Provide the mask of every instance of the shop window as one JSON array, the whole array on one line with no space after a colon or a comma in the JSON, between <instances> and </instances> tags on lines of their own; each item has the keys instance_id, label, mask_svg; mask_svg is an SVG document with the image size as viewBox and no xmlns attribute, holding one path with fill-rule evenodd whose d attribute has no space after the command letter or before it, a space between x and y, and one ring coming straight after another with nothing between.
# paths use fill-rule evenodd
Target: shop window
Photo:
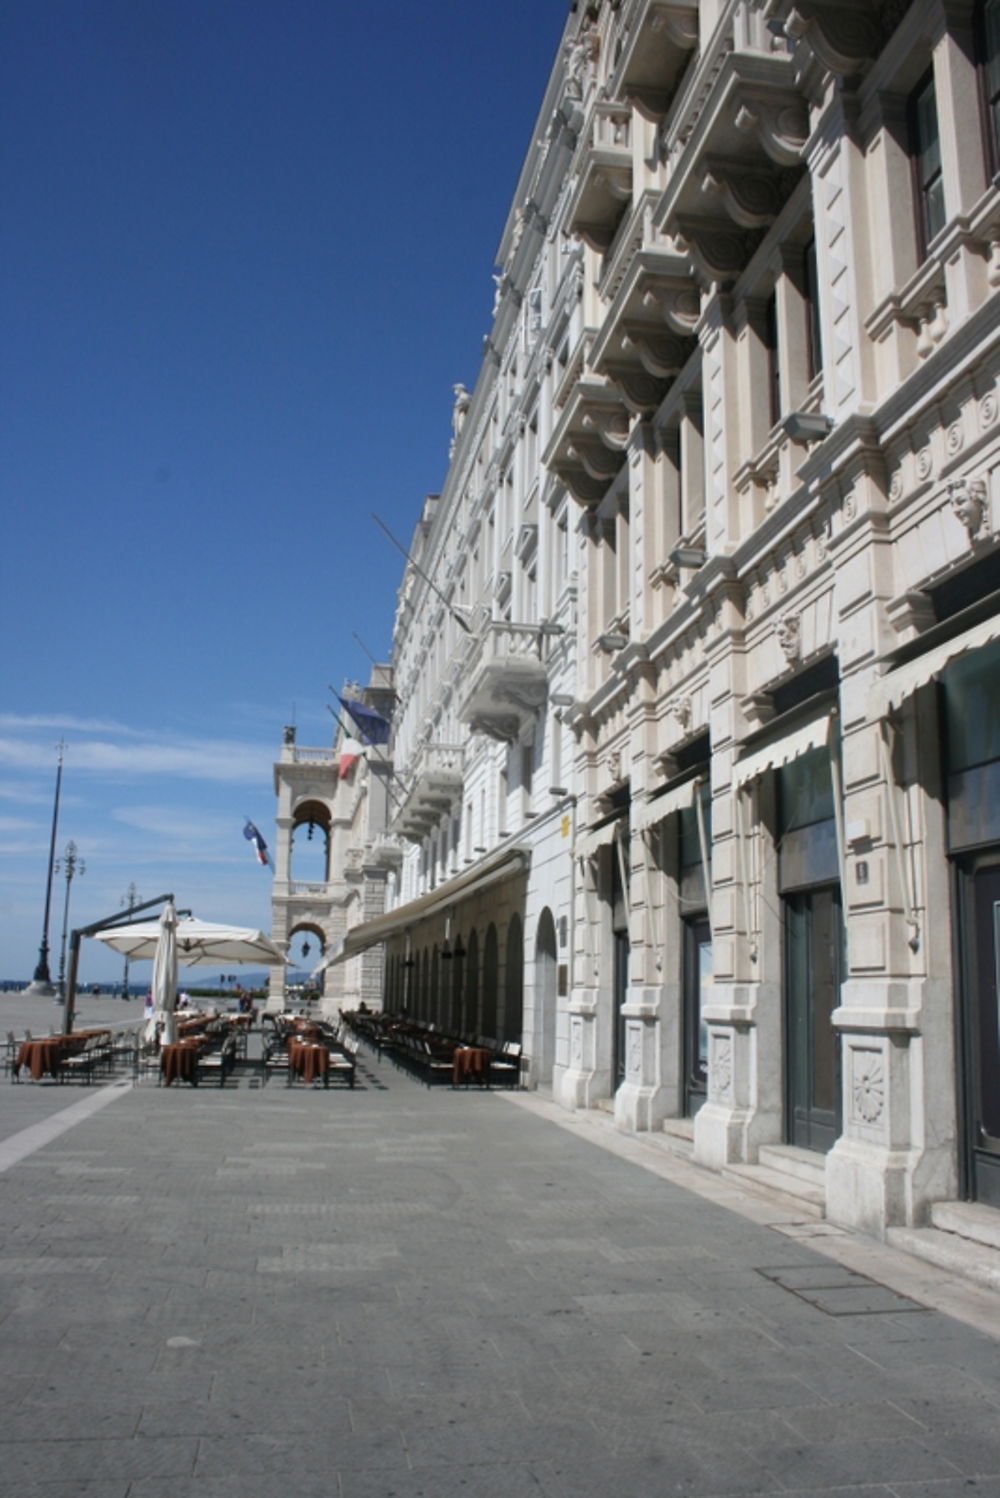
<instances>
[{"instance_id":1,"label":"shop window","mask_svg":"<svg viewBox=\"0 0 1000 1498\"><path fill-rule=\"evenodd\" d=\"M929 243L945 225L945 201L939 126L933 73L929 71L913 91L908 102L908 120L909 146L915 182L921 250L925 254Z\"/></svg>"},{"instance_id":2,"label":"shop window","mask_svg":"<svg viewBox=\"0 0 1000 1498\"><path fill-rule=\"evenodd\" d=\"M1000 759L1000 695L997 691L1000 668L1000 643L995 643L951 664L941 678L946 707L948 767L951 773L962 772Z\"/></svg>"},{"instance_id":3,"label":"shop window","mask_svg":"<svg viewBox=\"0 0 1000 1498\"><path fill-rule=\"evenodd\" d=\"M832 819L834 815L833 785L830 767L830 758L827 750L817 749L804 754L782 767L779 772L780 803L779 834L783 835L794 830Z\"/></svg>"}]
</instances>

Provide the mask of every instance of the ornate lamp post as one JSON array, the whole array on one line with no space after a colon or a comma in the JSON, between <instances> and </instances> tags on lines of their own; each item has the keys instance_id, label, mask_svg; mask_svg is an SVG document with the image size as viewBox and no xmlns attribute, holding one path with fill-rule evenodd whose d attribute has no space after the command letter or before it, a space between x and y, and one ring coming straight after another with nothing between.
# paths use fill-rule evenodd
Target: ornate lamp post
<instances>
[{"instance_id":1,"label":"ornate lamp post","mask_svg":"<svg viewBox=\"0 0 1000 1498\"><path fill-rule=\"evenodd\" d=\"M61 740L58 746L58 762L51 832L43 926L38 962L31 982L24 992L30 996L53 998L57 996L51 981L48 957L48 938L59 806L65 744Z\"/></svg>"},{"instance_id":2,"label":"ornate lamp post","mask_svg":"<svg viewBox=\"0 0 1000 1498\"><path fill-rule=\"evenodd\" d=\"M67 844L61 860L56 860L55 871L64 874L66 885L63 918L58 984L59 1003L63 1001L65 992L64 986L69 904L72 880L76 874L84 875L86 869L85 862L78 855L77 845L71 839Z\"/></svg>"},{"instance_id":3,"label":"ornate lamp post","mask_svg":"<svg viewBox=\"0 0 1000 1498\"><path fill-rule=\"evenodd\" d=\"M120 905L127 910L130 915L140 901L140 897L134 882L131 882L124 897L120 900ZM126 953L124 960L123 999L128 1002L129 996L129 958Z\"/></svg>"}]
</instances>

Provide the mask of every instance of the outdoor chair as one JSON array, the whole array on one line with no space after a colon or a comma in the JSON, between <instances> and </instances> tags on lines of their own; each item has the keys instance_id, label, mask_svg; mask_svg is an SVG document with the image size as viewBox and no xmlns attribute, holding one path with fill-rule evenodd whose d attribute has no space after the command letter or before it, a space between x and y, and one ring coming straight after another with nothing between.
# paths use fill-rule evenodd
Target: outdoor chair
<instances>
[{"instance_id":1,"label":"outdoor chair","mask_svg":"<svg viewBox=\"0 0 1000 1498\"><path fill-rule=\"evenodd\" d=\"M520 1082L522 1046L518 1043L510 1041L504 1043L500 1052L493 1055L490 1062L490 1080L506 1087L518 1087Z\"/></svg>"},{"instance_id":2,"label":"outdoor chair","mask_svg":"<svg viewBox=\"0 0 1000 1498\"><path fill-rule=\"evenodd\" d=\"M329 1047L327 1085L331 1079L345 1082L352 1090L355 1085L356 1061L359 1043L356 1039L350 1039L345 1044Z\"/></svg>"},{"instance_id":3,"label":"outdoor chair","mask_svg":"<svg viewBox=\"0 0 1000 1498\"><path fill-rule=\"evenodd\" d=\"M63 1056L58 1065L58 1080L61 1084L73 1078L90 1083L96 1066L102 1037L92 1036L87 1038L80 1050Z\"/></svg>"},{"instance_id":4,"label":"outdoor chair","mask_svg":"<svg viewBox=\"0 0 1000 1498\"><path fill-rule=\"evenodd\" d=\"M218 1086L224 1087L226 1078L232 1070L236 1059L236 1039L230 1035L224 1041L220 1048L202 1051L199 1055L197 1063L197 1070L199 1085L202 1081L218 1077Z\"/></svg>"}]
</instances>

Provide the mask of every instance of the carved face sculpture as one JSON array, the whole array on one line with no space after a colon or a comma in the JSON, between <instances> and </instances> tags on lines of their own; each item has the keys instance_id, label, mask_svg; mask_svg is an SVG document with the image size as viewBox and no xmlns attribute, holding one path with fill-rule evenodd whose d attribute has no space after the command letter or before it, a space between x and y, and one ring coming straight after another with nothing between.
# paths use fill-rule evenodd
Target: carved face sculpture
<instances>
[{"instance_id":1,"label":"carved face sculpture","mask_svg":"<svg viewBox=\"0 0 1000 1498\"><path fill-rule=\"evenodd\" d=\"M801 632L800 619L797 614L786 614L779 619L776 628L776 635L779 647L788 662L792 662L799 658L801 647Z\"/></svg>"}]
</instances>

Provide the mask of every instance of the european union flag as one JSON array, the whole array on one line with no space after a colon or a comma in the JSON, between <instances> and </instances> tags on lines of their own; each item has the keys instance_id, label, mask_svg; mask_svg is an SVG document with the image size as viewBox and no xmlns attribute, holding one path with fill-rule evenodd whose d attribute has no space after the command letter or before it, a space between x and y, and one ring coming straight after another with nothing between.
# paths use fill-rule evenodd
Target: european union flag
<instances>
[{"instance_id":1,"label":"european union flag","mask_svg":"<svg viewBox=\"0 0 1000 1498\"><path fill-rule=\"evenodd\" d=\"M390 722L377 712L359 701L344 698L337 696L344 709L354 721L358 728L360 737L366 745L383 745L389 742L391 730Z\"/></svg>"}]
</instances>

